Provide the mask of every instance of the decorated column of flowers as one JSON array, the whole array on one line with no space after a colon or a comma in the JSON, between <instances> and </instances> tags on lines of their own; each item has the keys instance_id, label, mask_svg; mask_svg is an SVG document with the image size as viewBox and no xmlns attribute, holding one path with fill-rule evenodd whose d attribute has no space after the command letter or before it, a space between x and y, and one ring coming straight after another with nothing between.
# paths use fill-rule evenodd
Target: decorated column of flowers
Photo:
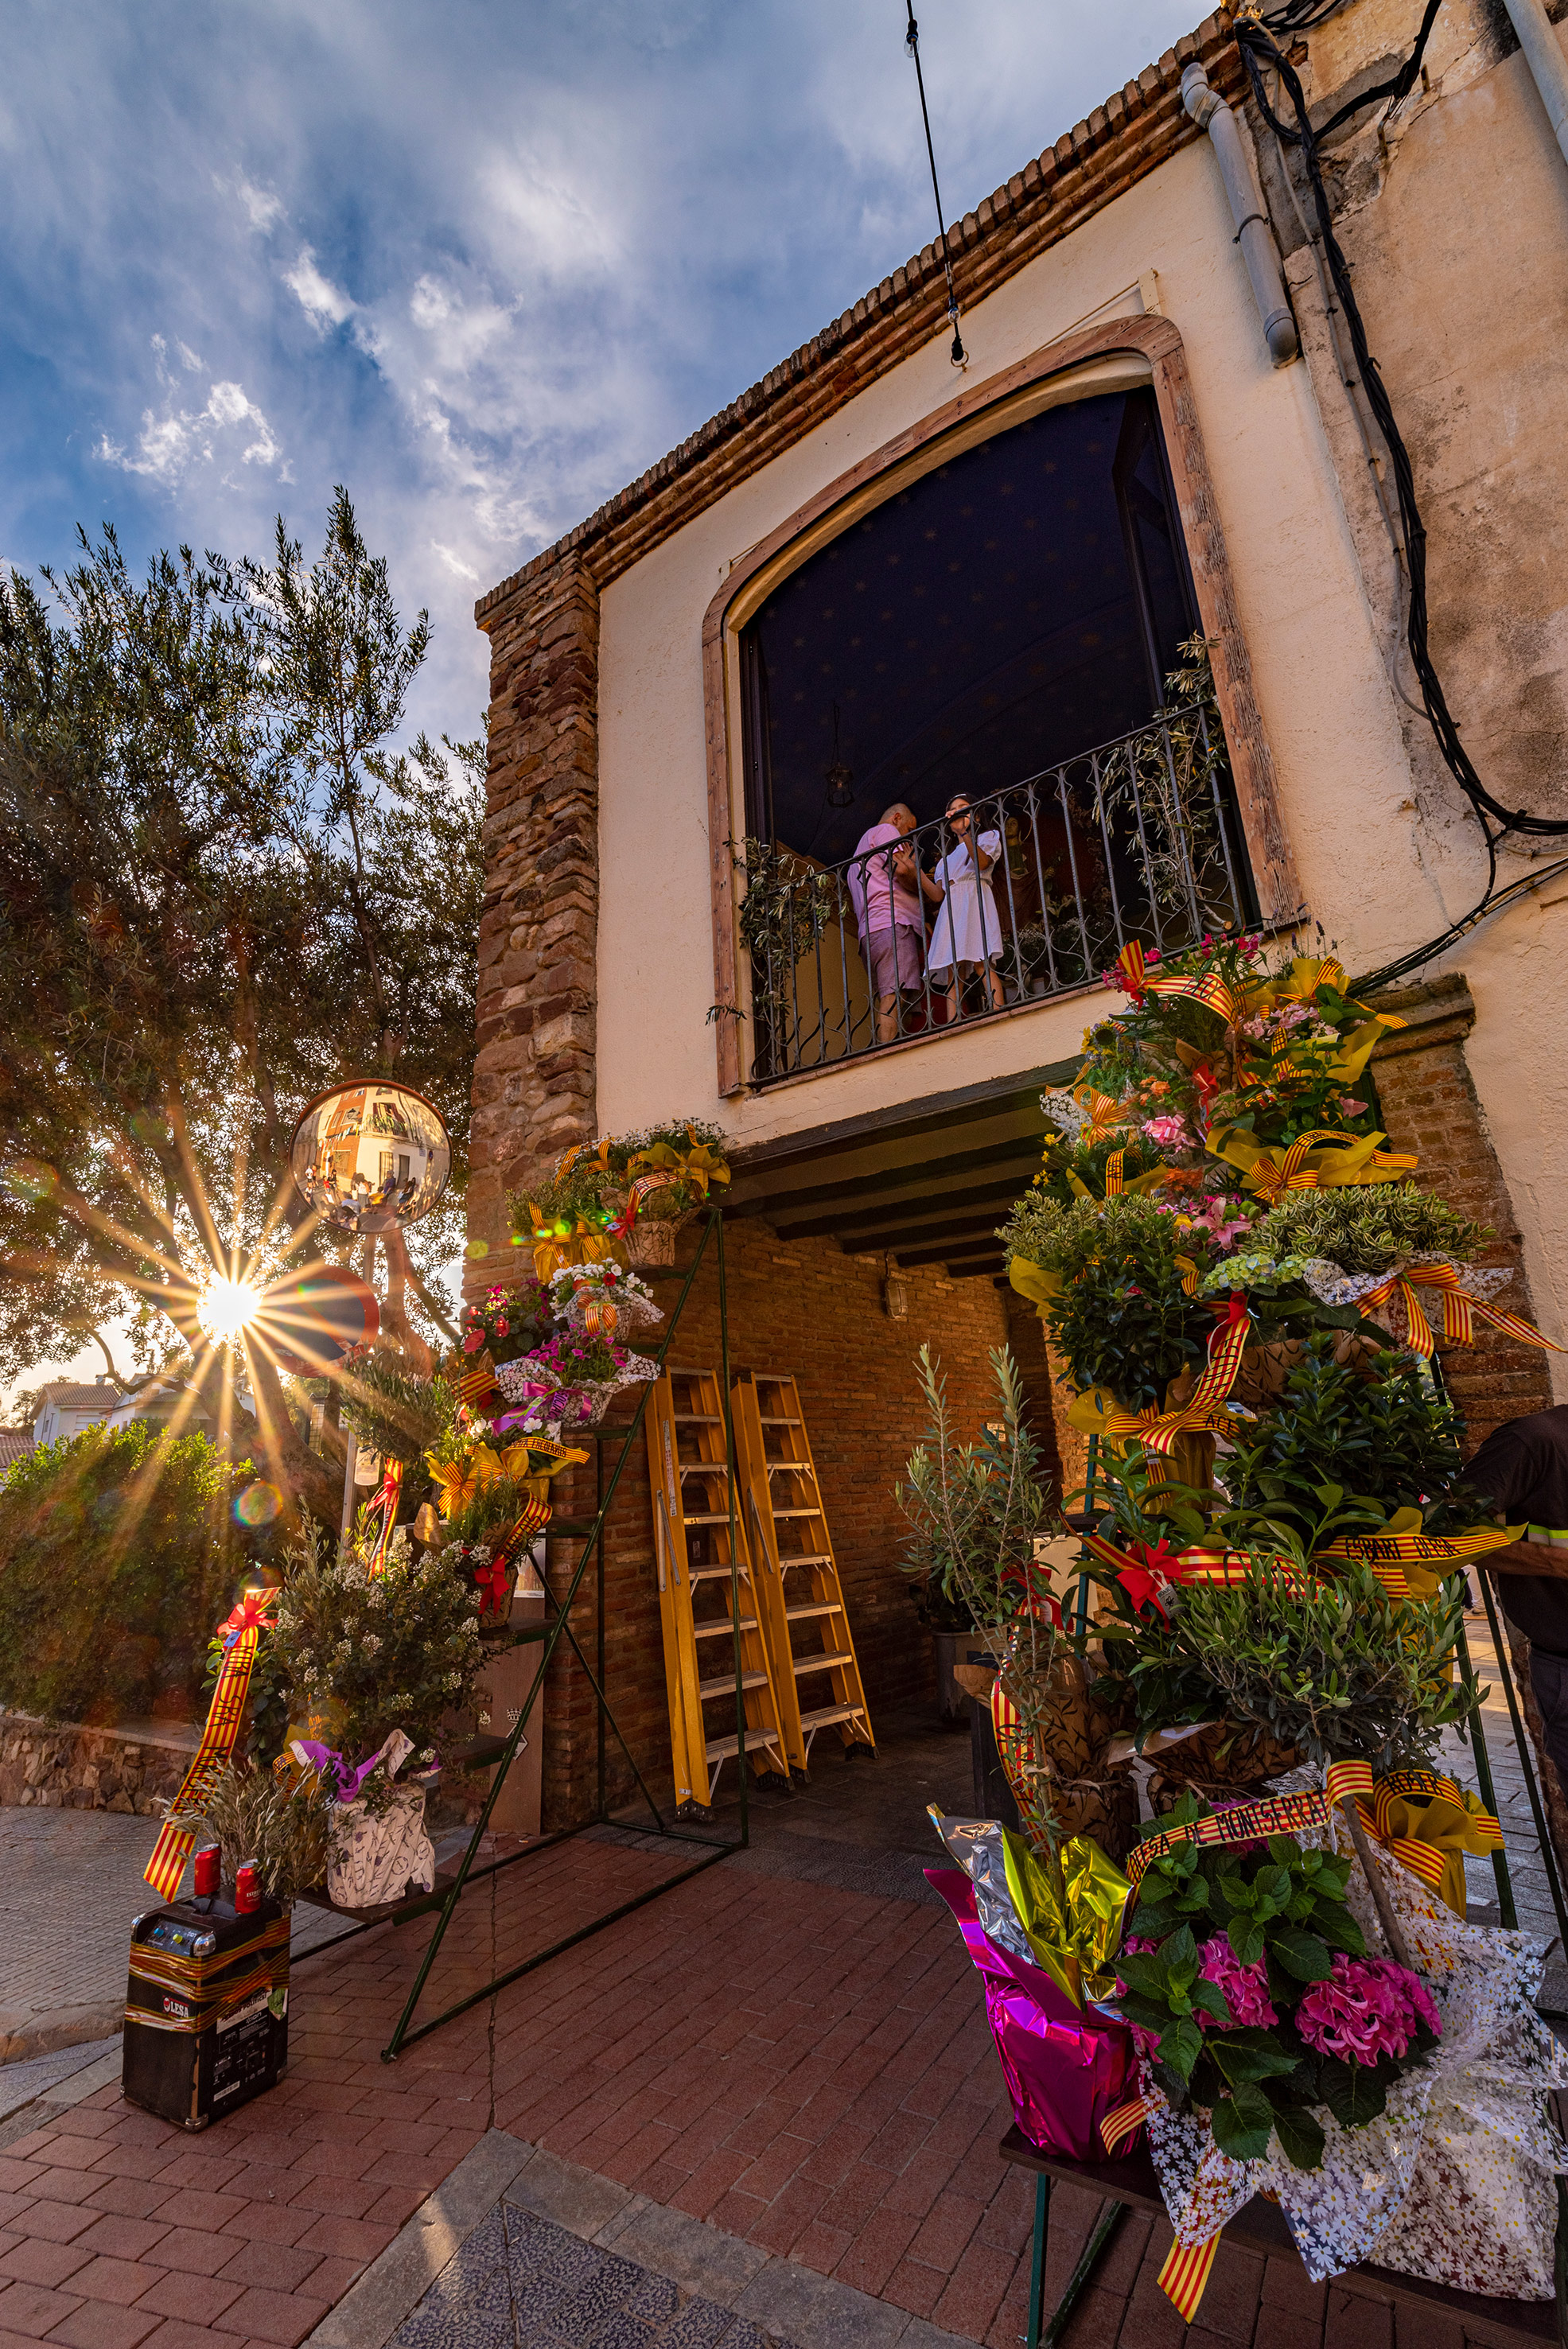
<instances>
[{"instance_id":1,"label":"decorated column of flowers","mask_svg":"<svg viewBox=\"0 0 1568 2349\"><path fill-rule=\"evenodd\" d=\"M1438 1740L1474 1713L1479 1692L1453 1671L1463 1616L1462 1567L1513 1537L1462 1480L1459 1423L1430 1372L1435 1344L1466 1342L1480 1322L1544 1344L1473 1262L1489 1235L1411 1183L1414 1163L1376 1125L1370 1056L1395 1017L1356 999L1333 958L1300 957L1269 966L1254 940L1212 943L1167 963L1130 947L1111 978L1127 1003L1088 1031L1078 1084L1044 1100L1055 1131L1040 1175L1006 1226L1012 1284L1035 1303L1075 1390L1069 1417L1096 1441L1096 1489L1082 1570L1099 1588L1097 1620L1064 1617L1116 1755L1148 1757L1157 1816L1126 1860L1132 1889L1110 1997L1089 2002L1132 2033L1138 2092L1096 2119L1106 2151L1147 2128L1177 2240L1161 2282L1190 2317L1221 2225L1257 2189L1277 2197L1314 2277L1366 2259L1497 2296L1550 2297L1559 2144L1543 2097L1568 2072L1532 2010L1543 1945L1465 1922L1464 1860L1499 1847L1499 1825L1438 1764ZM1013 1754L1026 1840L1046 1870L1057 1823L1023 1802L1041 1754ZM1002 1872L1023 1930L1022 1857Z\"/></svg>"}]
</instances>

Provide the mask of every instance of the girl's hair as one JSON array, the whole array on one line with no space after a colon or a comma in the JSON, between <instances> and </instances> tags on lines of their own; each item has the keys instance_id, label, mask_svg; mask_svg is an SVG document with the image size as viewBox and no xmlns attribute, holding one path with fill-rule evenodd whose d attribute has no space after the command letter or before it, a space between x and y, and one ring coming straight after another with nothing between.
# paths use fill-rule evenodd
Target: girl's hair
<instances>
[{"instance_id":1,"label":"girl's hair","mask_svg":"<svg viewBox=\"0 0 1568 2349\"><path fill-rule=\"evenodd\" d=\"M971 812L971 803L966 794L961 793L952 795L944 810L944 817L952 814L955 809L961 809L964 812Z\"/></svg>"}]
</instances>

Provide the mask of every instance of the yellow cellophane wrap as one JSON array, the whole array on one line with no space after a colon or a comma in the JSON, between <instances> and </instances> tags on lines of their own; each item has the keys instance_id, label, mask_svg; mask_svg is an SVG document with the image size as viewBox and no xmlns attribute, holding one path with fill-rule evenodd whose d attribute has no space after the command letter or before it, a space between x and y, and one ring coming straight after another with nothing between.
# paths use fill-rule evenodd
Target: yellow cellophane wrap
<instances>
[{"instance_id":1,"label":"yellow cellophane wrap","mask_svg":"<svg viewBox=\"0 0 1568 2349\"><path fill-rule=\"evenodd\" d=\"M1130 1889L1129 1881L1090 1837L1075 1837L1062 1845L1057 1856L1061 1873L1061 1891L1020 1834L1002 1828L1006 1878L1024 1933L1040 1963L1080 2008L1085 1999L1114 1995L1114 1958L1119 1945L1122 1916Z\"/></svg>"}]
</instances>

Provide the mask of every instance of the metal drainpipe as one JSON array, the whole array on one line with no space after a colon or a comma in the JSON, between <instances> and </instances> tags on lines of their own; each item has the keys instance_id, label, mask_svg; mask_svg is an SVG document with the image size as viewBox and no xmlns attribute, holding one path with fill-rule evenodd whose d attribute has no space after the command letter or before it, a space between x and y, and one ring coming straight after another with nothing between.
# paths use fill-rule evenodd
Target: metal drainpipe
<instances>
[{"instance_id":1,"label":"metal drainpipe","mask_svg":"<svg viewBox=\"0 0 1568 2349\"><path fill-rule=\"evenodd\" d=\"M1542 0L1503 0L1529 67L1551 122L1552 129L1564 158L1568 160L1568 67Z\"/></svg>"},{"instance_id":2,"label":"metal drainpipe","mask_svg":"<svg viewBox=\"0 0 1568 2349\"><path fill-rule=\"evenodd\" d=\"M1195 61L1186 67L1180 84L1182 101L1191 119L1207 133L1217 158L1237 232L1235 241L1241 248L1271 355L1275 366L1283 366L1300 356L1299 336L1288 303L1274 239L1256 188L1238 125L1227 103L1210 87L1204 65ZM1511 10L1517 0L1506 0Z\"/></svg>"}]
</instances>

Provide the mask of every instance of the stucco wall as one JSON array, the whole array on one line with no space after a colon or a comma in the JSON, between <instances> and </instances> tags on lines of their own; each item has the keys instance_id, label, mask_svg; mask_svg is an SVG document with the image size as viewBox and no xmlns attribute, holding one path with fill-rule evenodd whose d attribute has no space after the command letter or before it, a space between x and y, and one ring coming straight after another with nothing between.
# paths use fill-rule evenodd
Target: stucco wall
<instances>
[{"instance_id":1,"label":"stucco wall","mask_svg":"<svg viewBox=\"0 0 1568 2349\"><path fill-rule=\"evenodd\" d=\"M1315 272L1298 231L1289 273L1313 361L1270 366L1210 151L1186 147L965 316L973 382L1094 318L1141 309L1139 281L1181 333L1279 787L1310 913L1354 970L1423 942L1479 896L1485 874L1479 836L1405 692L1392 554L1330 350ZM1562 377L1568 178L1521 57L1504 55L1491 15L1449 0L1430 54L1429 84L1377 141L1375 127L1336 150L1336 199L1373 343L1408 432L1431 538L1432 641L1472 750L1501 797L1555 813L1568 800L1563 768L1568 565L1557 527L1555 486L1568 413ZM829 483L952 395L952 374L940 339L888 374L605 588L601 612L597 1124L611 1132L680 1110L712 1116L740 1139L762 1138L1051 1061L1077 1049L1085 1001L1066 999L747 1097L720 1101L715 1074L701 625L732 563ZM1562 1039L1568 885L1558 884L1469 936L1447 962L1467 972L1479 1013L1469 1061L1521 1224L1535 1305L1552 1335L1568 1335L1568 1275L1553 1207L1568 1172L1568 1077ZM1364 0L1314 36L1314 98L1404 48L1412 29L1392 0ZM1286 247L1293 232L1271 183Z\"/></svg>"}]
</instances>

